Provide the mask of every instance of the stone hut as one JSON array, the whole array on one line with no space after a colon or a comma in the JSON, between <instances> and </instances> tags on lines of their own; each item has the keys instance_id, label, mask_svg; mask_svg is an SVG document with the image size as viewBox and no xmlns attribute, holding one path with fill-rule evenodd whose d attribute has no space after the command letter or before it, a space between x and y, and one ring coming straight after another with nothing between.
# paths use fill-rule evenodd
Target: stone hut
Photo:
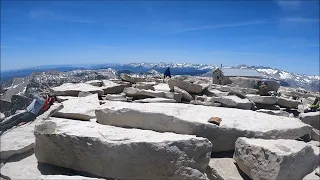
<instances>
[{"instance_id":1,"label":"stone hut","mask_svg":"<svg viewBox=\"0 0 320 180\"><path fill-rule=\"evenodd\" d=\"M213 80L213 84L219 84L221 85L230 84L233 82L229 79L232 77L243 77L248 78L259 79L261 78L261 74L255 70L253 69L247 69L229 68L218 68L214 70L212 74Z\"/></svg>"}]
</instances>

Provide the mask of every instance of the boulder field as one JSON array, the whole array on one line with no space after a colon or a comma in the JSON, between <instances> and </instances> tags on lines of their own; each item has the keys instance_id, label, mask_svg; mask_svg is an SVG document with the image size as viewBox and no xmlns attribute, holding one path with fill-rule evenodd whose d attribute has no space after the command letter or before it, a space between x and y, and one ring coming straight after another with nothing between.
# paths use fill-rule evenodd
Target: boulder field
<instances>
[{"instance_id":1,"label":"boulder field","mask_svg":"<svg viewBox=\"0 0 320 180\"><path fill-rule=\"evenodd\" d=\"M67 83L49 89L57 96L57 102L49 110L29 123L22 123L2 133L1 138L1 179L26 179L51 180L55 179L118 180L252 180L301 179L320 179L319 165L320 121L319 112L307 112L306 109L318 95L310 92L307 98L303 93L290 93L288 89L284 92L277 81L268 83L268 96L260 96L259 90L254 88L258 79L237 77L231 79L233 84L225 85L212 84L212 79L207 77L187 76L174 76L168 80L148 74L143 78L139 74L132 75L121 73L119 79L99 79L77 83ZM0 125L12 121L26 110L22 110L11 116L1 118ZM271 92L278 90L282 93Z\"/></svg>"},{"instance_id":2,"label":"boulder field","mask_svg":"<svg viewBox=\"0 0 320 180\"><path fill-rule=\"evenodd\" d=\"M209 139L213 145L213 151L225 151L234 149L234 144L238 137L249 137L269 139L295 139L311 132L312 127L306 124L302 123L299 119L286 117L275 116L248 110L233 109L218 107L200 106L187 104L169 103L152 103L144 104L111 101L101 106L96 111L97 122L101 124L123 127L127 127L151 130L162 132L172 132L182 134L186 134L195 135ZM215 125L207 122L211 117L218 117L222 119L220 126Z\"/></svg>"}]
</instances>

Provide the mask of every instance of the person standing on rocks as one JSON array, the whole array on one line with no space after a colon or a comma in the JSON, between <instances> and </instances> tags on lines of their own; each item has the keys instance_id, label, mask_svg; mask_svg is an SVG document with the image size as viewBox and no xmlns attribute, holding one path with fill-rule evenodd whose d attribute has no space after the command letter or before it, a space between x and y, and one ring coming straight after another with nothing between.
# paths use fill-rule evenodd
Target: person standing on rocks
<instances>
[{"instance_id":1,"label":"person standing on rocks","mask_svg":"<svg viewBox=\"0 0 320 180\"><path fill-rule=\"evenodd\" d=\"M39 115L40 111L43 107L44 106L47 99L49 98L48 95L43 95L41 98L40 96L36 94L37 95L31 95L33 99L33 100L29 106L27 107L25 112L13 119L3 122L0 123L0 127L1 133L13 127L14 126L18 125L23 122L29 122L35 120L38 115Z\"/></svg>"},{"instance_id":2,"label":"person standing on rocks","mask_svg":"<svg viewBox=\"0 0 320 180\"><path fill-rule=\"evenodd\" d=\"M167 77L171 78L171 75L170 68L167 68L164 74L164 79Z\"/></svg>"},{"instance_id":3,"label":"person standing on rocks","mask_svg":"<svg viewBox=\"0 0 320 180\"><path fill-rule=\"evenodd\" d=\"M170 67L169 69L168 67L164 73L164 77L163 82L165 81L166 77L172 78L171 77Z\"/></svg>"}]
</instances>

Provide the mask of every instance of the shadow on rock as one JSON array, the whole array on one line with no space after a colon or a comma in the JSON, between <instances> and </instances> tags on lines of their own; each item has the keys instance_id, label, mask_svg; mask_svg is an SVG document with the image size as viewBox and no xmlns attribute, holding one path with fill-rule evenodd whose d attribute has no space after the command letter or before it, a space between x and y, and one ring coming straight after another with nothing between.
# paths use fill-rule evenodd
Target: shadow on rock
<instances>
[{"instance_id":1,"label":"shadow on rock","mask_svg":"<svg viewBox=\"0 0 320 180\"><path fill-rule=\"evenodd\" d=\"M237 168L237 169L239 172L239 173L243 179L244 180L251 180L251 179L248 175L243 172L242 172L237 163L234 163Z\"/></svg>"},{"instance_id":2,"label":"shadow on rock","mask_svg":"<svg viewBox=\"0 0 320 180\"><path fill-rule=\"evenodd\" d=\"M218 152L212 152L211 154L211 158L233 158L234 151L232 150L228 151Z\"/></svg>"}]
</instances>

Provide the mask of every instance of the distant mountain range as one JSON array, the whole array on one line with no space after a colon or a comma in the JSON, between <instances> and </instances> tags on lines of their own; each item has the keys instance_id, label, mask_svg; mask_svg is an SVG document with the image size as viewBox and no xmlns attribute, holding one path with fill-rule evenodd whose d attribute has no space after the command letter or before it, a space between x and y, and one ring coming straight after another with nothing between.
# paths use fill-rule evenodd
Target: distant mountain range
<instances>
[{"instance_id":1,"label":"distant mountain range","mask_svg":"<svg viewBox=\"0 0 320 180\"><path fill-rule=\"evenodd\" d=\"M120 72L125 71L123 72L141 73L145 73L152 69L160 72L164 72L168 66L169 67L175 70L171 72L174 75L182 74L195 75L200 75L214 68L215 66L200 64L176 63L138 63L122 64L110 63L108 64L103 64L93 65L89 64L85 65L53 65L41 66L16 70L5 71L1 71L1 81L6 81L12 78L17 77L25 77L30 75L34 72L55 71L63 72L75 70L92 70L112 68L113 69Z\"/></svg>"},{"instance_id":2,"label":"distant mountain range","mask_svg":"<svg viewBox=\"0 0 320 180\"><path fill-rule=\"evenodd\" d=\"M319 80L320 82L320 76L315 76L303 75L295 73L291 73L286 71L274 68L268 67L259 66L255 66L239 65L240 66L235 66L235 68L245 68L254 69L256 70L266 78L273 78L279 80L281 85L287 87L300 88L311 91L319 92L320 90L320 85Z\"/></svg>"},{"instance_id":3,"label":"distant mountain range","mask_svg":"<svg viewBox=\"0 0 320 180\"><path fill-rule=\"evenodd\" d=\"M25 77L30 75L35 72L53 71L64 72L78 70L94 70L111 68L111 69L115 70L116 74L119 74L123 72L128 73L163 73L169 66L172 70L171 71L172 75L183 75L206 76L211 76L211 71L218 67L213 65L201 64L177 63L138 63L122 64L118 64L108 63L110 64L86 65L61 65L41 66L32 68L20 69L22 70L2 71L1 74L1 81L7 81L15 77ZM255 69L262 74L264 78L270 78L279 80L282 86L298 88L302 88L306 90L315 91L320 91L320 86L319 84L320 76L310 76L292 73L286 71L268 67L256 66L239 65L232 68L244 68Z\"/></svg>"}]
</instances>

